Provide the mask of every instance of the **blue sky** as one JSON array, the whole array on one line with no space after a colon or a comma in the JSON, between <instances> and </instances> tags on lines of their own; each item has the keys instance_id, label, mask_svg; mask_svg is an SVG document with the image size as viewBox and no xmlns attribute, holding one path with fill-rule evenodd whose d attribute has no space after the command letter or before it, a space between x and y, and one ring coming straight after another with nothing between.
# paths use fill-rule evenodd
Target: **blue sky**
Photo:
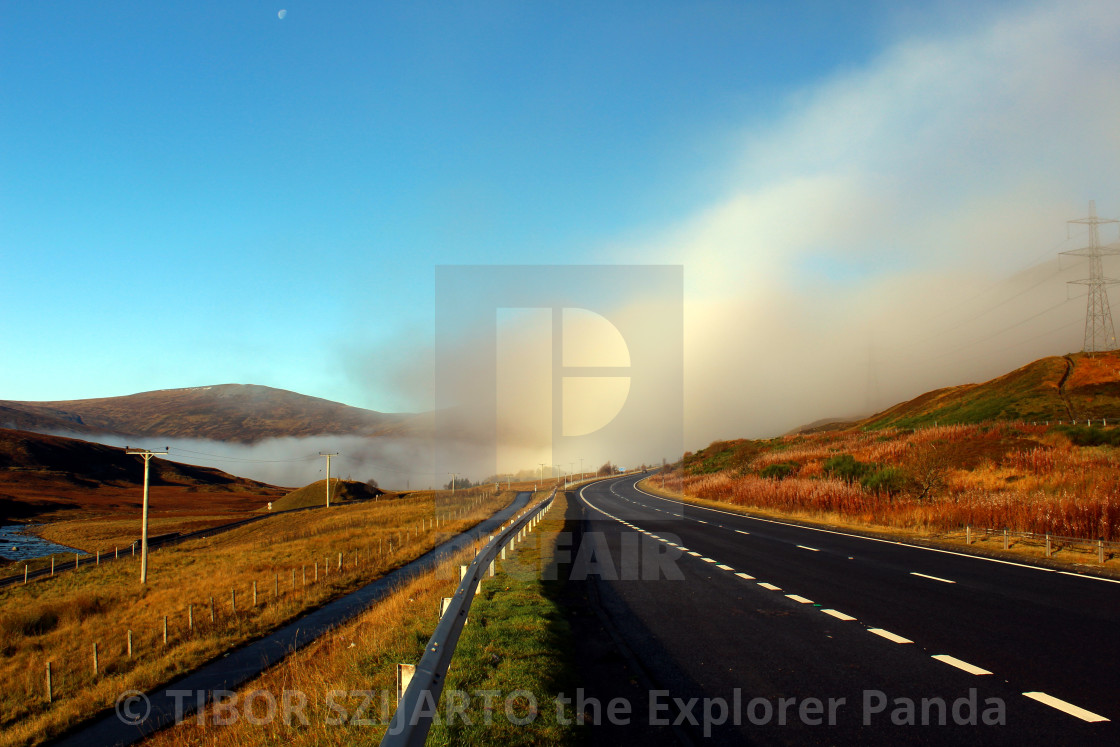
<instances>
[{"instance_id":1,"label":"blue sky","mask_svg":"<svg viewBox=\"0 0 1120 747\"><path fill-rule=\"evenodd\" d=\"M420 359L431 331L433 270L439 264L667 261L682 263L695 293L724 256L740 261L765 244L750 272L790 289L798 273L833 292L923 263L938 225L977 226L957 202L964 194L994 217L1009 200L1030 213L1020 154L1050 148L1050 158L1106 148L1103 164L1055 175L1040 161L1035 176L1060 182L1046 196L1055 233L1020 251L1043 251L1063 237L1065 214L1095 196L1106 210L1120 206L1118 197L1101 193L1117 150L1106 129L1003 132L1034 83L992 97L983 81L1004 79L967 71L1028 53L1034 27L1061 5L1049 3L891 3L773 2L227 2L7 2L0 5L0 345L0 399L66 399L229 382L266 384L382 410L422 407L424 396L395 387L407 374L386 375L392 357ZM700 240L743 198L754 205L785 193L808 212L831 222L854 216L840 236L808 236L794 251L749 238ZM859 226L875 217L830 198L818 206L823 184L871 204L877 192L911 195L917 215L887 224L914 245L900 248ZM943 132L926 124L946 109L941 99L1005 111L1007 119L980 122L953 159L943 157ZM1098 16L1116 18L1108 3L1078 3L1070 25ZM978 280L1009 275L1006 255L995 251ZM915 98L909 86L929 87L934 111L899 107ZM1054 77L1038 96L1092 84ZM948 255L937 271L962 272L968 251ZM1036 102L1039 107L1083 106L1078 98ZM1060 28L1057 43L1035 55L1065 55ZM920 73L908 81L889 78L909 65ZM972 146L998 163L969 161ZM873 185L862 197L847 179ZM993 49L990 62L968 49ZM1063 132L1080 144L1052 143Z\"/></svg>"}]
</instances>

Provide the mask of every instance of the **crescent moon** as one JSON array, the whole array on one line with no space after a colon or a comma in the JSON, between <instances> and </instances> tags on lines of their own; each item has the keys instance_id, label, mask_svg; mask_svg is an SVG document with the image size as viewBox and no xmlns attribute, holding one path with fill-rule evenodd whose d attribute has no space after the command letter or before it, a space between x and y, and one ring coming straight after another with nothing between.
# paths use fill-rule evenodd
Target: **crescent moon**
<instances>
[{"instance_id":1,"label":"crescent moon","mask_svg":"<svg viewBox=\"0 0 1120 747\"><path fill-rule=\"evenodd\" d=\"M281 9L278 13L278 18L282 20L284 19L287 13L287 9Z\"/></svg>"}]
</instances>

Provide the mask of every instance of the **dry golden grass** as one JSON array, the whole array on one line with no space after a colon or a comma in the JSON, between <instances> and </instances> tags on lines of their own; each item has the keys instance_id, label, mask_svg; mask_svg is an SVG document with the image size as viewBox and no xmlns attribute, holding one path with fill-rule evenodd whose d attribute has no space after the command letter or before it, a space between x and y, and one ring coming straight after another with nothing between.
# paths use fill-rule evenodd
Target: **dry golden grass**
<instances>
[{"instance_id":1,"label":"dry golden grass","mask_svg":"<svg viewBox=\"0 0 1120 747\"><path fill-rule=\"evenodd\" d=\"M512 494L491 495L475 491L434 499L430 492L394 502L373 502L277 516L222 534L155 551L149 557L149 584L138 584L139 562L130 558L0 591L0 679L6 686L0 696L0 745L35 743L111 704L126 689L148 690L290 620L423 554L451 533L460 532L509 502ZM52 662L55 703L48 705L43 694L46 662ZM98 643L100 673L95 677L92 670L92 643ZM126 630L133 631L133 657L126 656ZM169 641L163 644L163 616L168 618ZM188 606L193 612L194 630L188 630ZM231 590L236 592L236 612L232 611ZM253 583L257 584L257 605L253 605Z\"/></svg>"},{"instance_id":2,"label":"dry golden grass","mask_svg":"<svg viewBox=\"0 0 1120 747\"><path fill-rule=\"evenodd\" d=\"M254 695L253 705L260 704L254 719L239 718L231 724L225 710L212 706L177 725L154 735L144 743L153 747L167 747L173 745L238 746L248 744L323 745L378 744L395 707L396 663L417 663L437 622L440 599L452 595L458 584L457 564L468 563L473 553L464 552L435 571L408 582L349 623L325 635L240 689L236 703L246 704L248 694L266 692L268 696ZM301 699L290 693L299 692L307 700L300 717L283 718L280 707L276 719L265 719L266 698L282 706L287 690L289 704ZM362 714L357 713L366 697L348 695L359 690L373 693ZM342 720L328 702L329 693L335 705L351 718ZM354 723L365 718L372 724Z\"/></svg>"},{"instance_id":3,"label":"dry golden grass","mask_svg":"<svg viewBox=\"0 0 1120 747\"><path fill-rule=\"evenodd\" d=\"M228 710L214 705L145 741L152 747L191 745L222 747L250 744L321 745L378 744L395 709L395 680L397 663L417 663L437 624L440 599L452 596L459 583L457 565L470 563L474 556L473 549L459 554L434 571L407 582L349 623L324 636L239 689L235 703L243 707L247 702L257 706L253 719L239 718L231 724ZM292 708L291 718L283 719L285 691L290 704L305 701L298 717ZM276 719L265 719L267 704L278 703ZM367 703L365 695L349 695L358 691L370 694Z\"/></svg>"}]
</instances>

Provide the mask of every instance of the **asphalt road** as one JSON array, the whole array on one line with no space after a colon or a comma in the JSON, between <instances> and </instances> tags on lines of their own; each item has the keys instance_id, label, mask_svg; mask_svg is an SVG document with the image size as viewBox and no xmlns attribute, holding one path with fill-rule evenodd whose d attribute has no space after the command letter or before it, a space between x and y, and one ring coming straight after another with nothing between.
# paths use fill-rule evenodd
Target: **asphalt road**
<instances>
[{"instance_id":1,"label":"asphalt road","mask_svg":"<svg viewBox=\"0 0 1120 747\"><path fill-rule=\"evenodd\" d=\"M586 574L607 620L654 692L629 705L634 729L680 721L675 739L703 744L1120 744L1120 583L1088 576L800 526L687 505L644 493L633 476L591 484L580 490L584 537L572 551L574 575Z\"/></svg>"}]
</instances>

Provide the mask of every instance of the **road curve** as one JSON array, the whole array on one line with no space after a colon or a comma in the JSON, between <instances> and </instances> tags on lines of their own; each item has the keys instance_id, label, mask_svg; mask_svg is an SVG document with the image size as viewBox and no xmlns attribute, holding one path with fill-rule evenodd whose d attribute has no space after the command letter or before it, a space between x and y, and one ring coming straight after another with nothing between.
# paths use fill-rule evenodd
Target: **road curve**
<instances>
[{"instance_id":1,"label":"road curve","mask_svg":"<svg viewBox=\"0 0 1120 747\"><path fill-rule=\"evenodd\" d=\"M1112 670L1120 658L1120 584L1104 579L745 516L656 497L638 488L639 475L595 483L580 489L584 535L572 569L596 585L601 608L659 693L632 708L635 718L667 719L680 722L684 740L707 744L884 744L911 743L1120 744L1120 685Z\"/></svg>"}]
</instances>

